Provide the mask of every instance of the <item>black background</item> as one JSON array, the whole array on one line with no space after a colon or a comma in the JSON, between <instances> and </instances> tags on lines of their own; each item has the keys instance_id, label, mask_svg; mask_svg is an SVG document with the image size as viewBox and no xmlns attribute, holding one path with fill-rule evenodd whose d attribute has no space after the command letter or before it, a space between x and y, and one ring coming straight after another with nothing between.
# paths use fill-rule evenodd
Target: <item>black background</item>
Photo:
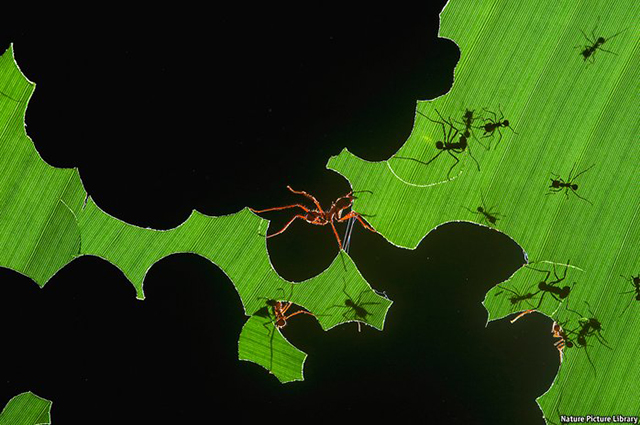
<instances>
[{"instance_id":1,"label":"black background","mask_svg":"<svg viewBox=\"0 0 640 425\"><path fill-rule=\"evenodd\" d=\"M81 257L60 271L41 290L28 278L7 269L0 270L0 313L4 357L0 379L0 405L27 389L53 401L53 425L89 423L212 423L230 420L302 423L312 421L368 423L375 419L419 418L445 424L544 424L534 399L548 389L560 363L550 334L551 320L533 314L511 326L506 320L485 327L487 315L481 303L487 290L512 274L524 261L523 251L509 237L480 226L460 223L443 225L428 235L415 251L396 248L377 235L355 227L350 254L367 280L394 301L383 332L348 324L324 333L311 316L298 316L283 330L288 339L309 355L304 368L305 381L282 385L258 365L237 360L237 339L245 319L236 290L216 266L195 255L175 254L152 266L144 282L146 301L136 301L134 288L116 267L95 257ZM66 10L39 21L26 14L0 33L2 52L13 42L18 66L37 87L26 114L27 131L46 162L57 167L78 167L85 187L101 209L133 225L169 230L185 220L193 208L207 215L231 214L247 206L264 208L298 202L285 185L312 193L325 205L350 190L346 179L324 168L328 159L345 148L367 160L385 160L403 144L411 131L416 99L432 99L449 91L460 52L452 41L437 38L441 4L408 8L281 7L224 6L212 12L198 9L124 10L104 10L79 17ZM275 269L285 278L300 281L325 270L338 252L331 230L299 223L267 243ZM266 214L277 230L289 219L291 212Z\"/></svg>"}]
</instances>

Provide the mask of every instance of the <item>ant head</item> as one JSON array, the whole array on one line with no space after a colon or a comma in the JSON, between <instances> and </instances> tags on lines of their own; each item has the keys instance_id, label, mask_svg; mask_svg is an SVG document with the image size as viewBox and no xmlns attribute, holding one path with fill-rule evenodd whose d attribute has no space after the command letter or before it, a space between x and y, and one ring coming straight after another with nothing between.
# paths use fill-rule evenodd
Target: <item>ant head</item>
<instances>
[{"instance_id":1,"label":"ant head","mask_svg":"<svg viewBox=\"0 0 640 425\"><path fill-rule=\"evenodd\" d=\"M287 323L285 319L284 318L280 318L275 322L275 326L279 329L284 327L286 324Z\"/></svg>"},{"instance_id":2,"label":"ant head","mask_svg":"<svg viewBox=\"0 0 640 425\"><path fill-rule=\"evenodd\" d=\"M606 41L604 37L600 37L597 39L597 43L599 44L602 44L606 42L604 41Z\"/></svg>"},{"instance_id":3,"label":"ant head","mask_svg":"<svg viewBox=\"0 0 640 425\"><path fill-rule=\"evenodd\" d=\"M480 207L477 207L477 211L481 213L485 212L484 211L484 208L482 206L478 206Z\"/></svg>"},{"instance_id":4,"label":"ant head","mask_svg":"<svg viewBox=\"0 0 640 425\"><path fill-rule=\"evenodd\" d=\"M510 125L508 120L504 120L503 122L503 126L505 127L509 127L509 125Z\"/></svg>"},{"instance_id":5,"label":"ant head","mask_svg":"<svg viewBox=\"0 0 640 425\"><path fill-rule=\"evenodd\" d=\"M463 136L466 138L469 138L470 136L470 132L467 128L464 133L463 132Z\"/></svg>"},{"instance_id":6,"label":"ant head","mask_svg":"<svg viewBox=\"0 0 640 425\"><path fill-rule=\"evenodd\" d=\"M357 305L350 299L346 299L344 302L345 305L349 307L354 307Z\"/></svg>"},{"instance_id":7,"label":"ant head","mask_svg":"<svg viewBox=\"0 0 640 425\"><path fill-rule=\"evenodd\" d=\"M638 293L635 298L637 301L640 301L640 293Z\"/></svg>"},{"instance_id":8,"label":"ant head","mask_svg":"<svg viewBox=\"0 0 640 425\"><path fill-rule=\"evenodd\" d=\"M565 346L569 348L572 348L574 345L571 341L565 340Z\"/></svg>"},{"instance_id":9,"label":"ant head","mask_svg":"<svg viewBox=\"0 0 640 425\"><path fill-rule=\"evenodd\" d=\"M435 145L437 149L442 150L444 146L443 142L441 141L437 141Z\"/></svg>"},{"instance_id":10,"label":"ant head","mask_svg":"<svg viewBox=\"0 0 640 425\"><path fill-rule=\"evenodd\" d=\"M266 304L272 307L275 307L278 303L279 305L279 302L275 300L270 299L266 301Z\"/></svg>"},{"instance_id":11,"label":"ant head","mask_svg":"<svg viewBox=\"0 0 640 425\"><path fill-rule=\"evenodd\" d=\"M586 346L586 337L583 335L579 335L577 339L579 345L580 344L582 346Z\"/></svg>"},{"instance_id":12,"label":"ant head","mask_svg":"<svg viewBox=\"0 0 640 425\"><path fill-rule=\"evenodd\" d=\"M574 183L574 184L571 185L572 190L574 190L574 191L578 189L578 185Z\"/></svg>"},{"instance_id":13,"label":"ant head","mask_svg":"<svg viewBox=\"0 0 640 425\"><path fill-rule=\"evenodd\" d=\"M640 284L640 275L636 276L632 276L633 284L637 285Z\"/></svg>"}]
</instances>

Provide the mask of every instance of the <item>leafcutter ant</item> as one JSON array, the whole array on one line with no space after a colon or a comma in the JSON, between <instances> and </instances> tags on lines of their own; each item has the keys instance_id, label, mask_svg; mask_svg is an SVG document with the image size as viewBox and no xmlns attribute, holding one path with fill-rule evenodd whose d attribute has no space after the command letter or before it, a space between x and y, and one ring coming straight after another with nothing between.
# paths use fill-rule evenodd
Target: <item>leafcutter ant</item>
<instances>
[{"instance_id":1,"label":"leafcutter ant","mask_svg":"<svg viewBox=\"0 0 640 425\"><path fill-rule=\"evenodd\" d=\"M493 212L486 208L485 202L483 198L482 193L481 196L482 205L477 207L475 212L470 209L464 206L465 209L473 214L479 214L482 216L480 221L485 223L489 226L495 226L499 218L500 214ZM494 207L490 208L493 209Z\"/></svg>"},{"instance_id":2,"label":"leafcutter ant","mask_svg":"<svg viewBox=\"0 0 640 425\"><path fill-rule=\"evenodd\" d=\"M461 139L463 138L466 140L473 136L474 139L483 147L487 150L490 149L482 143L473 135L472 130L473 126L473 122L477 120L478 116L474 116L474 110L465 109L465 112L462 118L462 122L455 121L465 126L462 132Z\"/></svg>"},{"instance_id":3,"label":"leafcutter ant","mask_svg":"<svg viewBox=\"0 0 640 425\"><path fill-rule=\"evenodd\" d=\"M372 314L366 310L365 306L370 305L378 305L378 302L362 302L362 296L368 292L366 289L361 292L355 301L346 291L346 282L343 278L344 284L343 292L347 298L345 300L343 305L334 305L328 308L338 308L347 309L341 315L347 320L355 320L358 326L358 332L361 332L361 322L367 323L367 316Z\"/></svg>"},{"instance_id":4,"label":"leafcutter ant","mask_svg":"<svg viewBox=\"0 0 640 425\"><path fill-rule=\"evenodd\" d=\"M564 362L563 361L563 355L564 355L563 351L565 347L572 348L574 345L572 341L568 337L567 332L563 329L561 325L554 321L552 325L552 333L553 337L559 339L554 344L559 353L560 359L560 363Z\"/></svg>"},{"instance_id":5,"label":"leafcutter ant","mask_svg":"<svg viewBox=\"0 0 640 425\"><path fill-rule=\"evenodd\" d=\"M632 297L629 303L622 312L620 316L624 314L634 300L640 301L640 275L635 276L627 277L621 275L624 279L630 282L633 287L631 291L622 292L621 294L635 293L635 297Z\"/></svg>"},{"instance_id":6,"label":"leafcutter ant","mask_svg":"<svg viewBox=\"0 0 640 425\"><path fill-rule=\"evenodd\" d=\"M566 277L569 266L569 261L568 261L563 275L560 279L556 271L556 265L553 263L553 272L555 280L547 282L551 274L551 270L541 270L531 267L527 267L533 270L541 272L546 274L545 279L537 284L539 291L543 292L536 308L537 310L541 306L545 294L549 293L555 300L559 302L569 296L571 289L569 286L560 287L555 285L563 281Z\"/></svg>"},{"instance_id":7,"label":"leafcutter ant","mask_svg":"<svg viewBox=\"0 0 640 425\"><path fill-rule=\"evenodd\" d=\"M268 239L284 232L295 219L302 219L310 224L322 226L330 224L332 228L340 249L343 248L341 239L338 234L334 223L347 221L351 218L357 219L363 227L372 232L376 233L378 232L374 229L363 220L364 215L356 212L352 210L344 215L345 211L352 207L355 198L352 191L334 201L329 209L325 211L315 197L304 191L295 191L290 186L286 186L292 193L305 196L315 204L316 209L310 209L303 205L299 204L295 204L279 207L268 208L261 210L257 210L250 208L252 212L257 213L295 208L301 208L305 214L296 214L282 229L277 232L267 236ZM369 191L360 191L372 193Z\"/></svg>"},{"instance_id":8,"label":"leafcutter ant","mask_svg":"<svg viewBox=\"0 0 640 425\"><path fill-rule=\"evenodd\" d=\"M460 130L454 126L452 122L444 119L440 113L436 109L436 112L442 121L435 121L419 111L416 112L435 124L436 123L441 125L443 133L443 140L436 141L435 146L439 151L433 158L426 162L421 161L413 158L395 156L394 159L405 159L414 161L424 165L428 165L432 162L444 152L447 152L455 161L448 171L447 175L447 179L450 179L450 174L454 167L459 163L459 158L454 154L460 154L467 150L472 159L475 161L479 171L480 169L479 164L472 154L466 137L461 133L459 140L455 141L456 137L460 134ZM445 127L445 122L449 127L448 132Z\"/></svg>"},{"instance_id":9,"label":"leafcutter ant","mask_svg":"<svg viewBox=\"0 0 640 425\"><path fill-rule=\"evenodd\" d=\"M503 136L500 128L508 128L515 134L519 134L510 126L510 122L504 118L503 111L502 113L501 109L499 105L500 118L498 118L495 112L483 108L483 110L491 114L494 118L483 118L484 124L478 127L479 128L484 130L483 138L490 137L494 136L495 131L497 131L499 135L498 142L496 143L496 147L500 142Z\"/></svg>"},{"instance_id":10,"label":"leafcutter ant","mask_svg":"<svg viewBox=\"0 0 640 425\"><path fill-rule=\"evenodd\" d=\"M580 30L585 39L590 43L590 45L580 46L575 47L582 49L580 54L583 58L583 62L589 60L590 64L595 62L595 54L598 50L616 55L618 55L615 52L607 50L602 47L603 44L613 38L625 31L626 29L619 32L607 38L601 36L596 38L595 31L597 27L597 23L596 26L592 32L592 38L590 38L581 30Z\"/></svg>"},{"instance_id":11,"label":"leafcutter ant","mask_svg":"<svg viewBox=\"0 0 640 425\"><path fill-rule=\"evenodd\" d=\"M612 349L607 343L606 339L602 335L603 328L601 323L595 318L595 314L591 310L589 303L585 300L591 317L585 317L576 311L568 308L566 309L581 316L578 322L580 327L578 330L570 331L569 332L576 335L576 339L575 340L578 346L584 348L589 362L594 370L594 374L597 375L595 367L587 351L588 344L587 343L587 338L591 337L595 337L597 341L610 350Z\"/></svg>"},{"instance_id":12,"label":"leafcutter ant","mask_svg":"<svg viewBox=\"0 0 640 425\"><path fill-rule=\"evenodd\" d=\"M287 315L287 312L293 304L291 301L283 301L271 299L267 299L266 303L272 310L272 312L275 317L273 323L277 329L283 329L287 324L287 320L296 315L301 314L305 314L310 315L315 317L314 314L306 310L298 310L292 313ZM292 294L293 286L292 284L291 292L290 297ZM284 292L281 287L279 289Z\"/></svg>"},{"instance_id":13,"label":"leafcutter ant","mask_svg":"<svg viewBox=\"0 0 640 425\"><path fill-rule=\"evenodd\" d=\"M569 174L568 181L565 182L559 175L552 173L557 179L551 179L551 184L549 187L549 191L547 195L565 191L566 200L569 196L569 189L573 193L579 198L587 202L591 205L593 205L591 202L577 193L578 185L574 182L578 177L592 168L596 165L594 164L591 166L572 177L574 171L577 164L574 164Z\"/></svg>"}]
</instances>

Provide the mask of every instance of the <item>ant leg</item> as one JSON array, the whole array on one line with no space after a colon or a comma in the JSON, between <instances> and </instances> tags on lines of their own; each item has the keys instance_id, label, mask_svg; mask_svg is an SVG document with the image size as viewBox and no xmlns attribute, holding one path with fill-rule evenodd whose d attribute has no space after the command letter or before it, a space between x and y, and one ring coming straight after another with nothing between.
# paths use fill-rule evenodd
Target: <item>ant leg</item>
<instances>
[{"instance_id":1,"label":"ant leg","mask_svg":"<svg viewBox=\"0 0 640 425\"><path fill-rule=\"evenodd\" d=\"M478 162L473 155L472 156L471 150L469 145L467 145L467 149L469 153L469 156L473 159L477 166L478 171L480 171L480 167Z\"/></svg>"},{"instance_id":2,"label":"ant leg","mask_svg":"<svg viewBox=\"0 0 640 425\"><path fill-rule=\"evenodd\" d=\"M294 216L281 230L275 233L268 236L266 237L269 238L270 238L280 234L284 232L289 226L293 221L299 218L305 220L307 219L303 216L298 214L299 215Z\"/></svg>"},{"instance_id":3,"label":"ant leg","mask_svg":"<svg viewBox=\"0 0 640 425\"><path fill-rule=\"evenodd\" d=\"M595 166L595 162L594 164L576 175L573 179L569 178L570 182L574 180L579 176L583 174Z\"/></svg>"},{"instance_id":4,"label":"ant leg","mask_svg":"<svg viewBox=\"0 0 640 425\"><path fill-rule=\"evenodd\" d=\"M339 246L339 250L342 250L343 248L342 243L336 229L334 224L333 221L330 221L331 226L333 230L335 236L338 242Z\"/></svg>"},{"instance_id":5,"label":"ant leg","mask_svg":"<svg viewBox=\"0 0 640 425\"><path fill-rule=\"evenodd\" d=\"M376 230L371 227L361 218L360 214L354 211L352 211L340 219L337 220L340 222L353 218L357 219L364 228L374 233L378 233Z\"/></svg>"},{"instance_id":6,"label":"ant leg","mask_svg":"<svg viewBox=\"0 0 640 425\"><path fill-rule=\"evenodd\" d=\"M587 202L591 205L593 205L593 203L587 199L579 195L578 194L575 190L572 189L572 192L579 198ZM568 192L568 187L567 189L567 194Z\"/></svg>"},{"instance_id":7,"label":"ant leg","mask_svg":"<svg viewBox=\"0 0 640 425\"><path fill-rule=\"evenodd\" d=\"M450 180L450 174L454 167L459 163L459 159L454 155L453 154L451 151L447 151L456 161L450 168L447 174L447 179Z\"/></svg>"},{"instance_id":8,"label":"ant leg","mask_svg":"<svg viewBox=\"0 0 640 425\"><path fill-rule=\"evenodd\" d=\"M320 204L316 199L315 197L304 191L297 191L293 189L289 186L286 187L292 192L292 193L305 196L309 199L315 204L319 211L323 211L323 209Z\"/></svg>"},{"instance_id":9,"label":"ant leg","mask_svg":"<svg viewBox=\"0 0 640 425\"><path fill-rule=\"evenodd\" d=\"M428 165L440 155L443 151L440 151L439 153L435 155L432 159L427 162L424 162L413 158L407 157L395 156L390 159L402 159L414 161L419 163L423 165Z\"/></svg>"},{"instance_id":10,"label":"ant leg","mask_svg":"<svg viewBox=\"0 0 640 425\"><path fill-rule=\"evenodd\" d=\"M307 212L311 211L306 207L300 204L294 204L292 205L277 207L269 208L261 210L257 210L252 208L250 208L251 211L255 213L261 213L265 212L281 210L298 207L302 209L306 212Z\"/></svg>"},{"instance_id":11,"label":"ant leg","mask_svg":"<svg viewBox=\"0 0 640 425\"><path fill-rule=\"evenodd\" d=\"M284 316L284 320L287 320L292 317L299 314L305 314L310 315L315 317L316 316L312 313L308 311L304 310L299 310L287 316ZM284 310L283 313L284 315Z\"/></svg>"}]
</instances>

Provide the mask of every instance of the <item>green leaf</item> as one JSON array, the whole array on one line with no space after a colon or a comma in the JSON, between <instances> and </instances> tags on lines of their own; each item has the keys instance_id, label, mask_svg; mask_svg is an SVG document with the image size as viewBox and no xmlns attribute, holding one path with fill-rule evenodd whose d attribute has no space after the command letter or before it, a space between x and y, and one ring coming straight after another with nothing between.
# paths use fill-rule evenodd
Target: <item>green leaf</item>
<instances>
[{"instance_id":1,"label":"green leaf","mask_svg":"<svg viewBox=\"0 0 640 425\"><path fill-rule=\"evenodd\" d=\"M628 278L640 274L640 219L638 85L640 71L639 10L635 1L605 2L510 1L464 2L452 0L441 14L441 36L452 39L462 51L451 93L430 102L419 102L413 130L408 140L390 160L373 163L358 158L346 151L330 159L328 167L347 177L355 190L372 190L374 195L359 198L353 209L370 215L369 222L394 245L414 249L429 232L444 222L469 221L489 226L510 236L525 250L532 262L487 294L484 304L492 321L526 309L536 309L560 323L574 346L564 348L564 359L553 387L538 400L546 418L559 424L558 413L578 415L591 413L637 415L637 398L640 369L636 367L640 337L640 302L634 302ZM474 121L468 149L454 154L460 163L434 146L452 126L436 122L446 120L461 131L445 141L457 143L464 132L463 116L467 109L486 119L500 119L501 110L510 125L486 138L480 126L492 121ZM536 292L549 271L548 284L565 276L555 287L570 287L570 295L563 299L551 296L549 291ZM570 172L578 189L554 190L552 180L569 181ZM593 55L588 55L599 36L606 40ZM600 333L588 322L595 317L602 326ZM496 215L493 224L477 207ZM518 304L510 299L532 295ZM580 334L587 345L578 344ZM621 312L632 301L627 313Z\"/></svg>"},{"instance_id":2,"label":"green leaf","mask_svg":"<svg viewBox=\"0 0 640 425\"><path fill-rule=\"evenodd\" d=\"M42 287L59 270L74 259L83 255L99 256L117 266L134 285L139 299L144 299L143 282L147 271L158 261L174 253L192 253L201 255L217 265L231 280L240 296L247 317L267 308L267 300L291 301L314 314L322 328L326 330L341 323L358 320L381 330L391 301L376 294L360 275L350 258L342 251L328 271L305 282L294 285L278 276L269 261L265 238L268 222L246 209L228 216L210 217L194 211L185 222L173 229L162 231L133 226L111 216L99 208L84 189L77 169L60 169L49 166L41 158L23 129L27 103L35 86L26 80L16 65L11 47L0 59L0 165L3 171L0 177L0 265L17 271L31 278ZM256 319L252 317L240 336L240 357L266 366L274 365L273 373L283 382L301 378L304 356L290 354L296 349L273 337L275 328L273 319L263 323L266 332L250 332ZM365 316L351 317L345 312L345 301L352 295L370 303ZM275 346L269 353L273 360L265 364L263 347Z\"/></svg>"},{"instance_id":3,"label":"green leaf","mask_svg":"<svg viewBox=\"0 0 640 425\"><path fill-rule=\"evenodd\" d=\"M52 402L37 396L31 392L25 392L14 397L10 400L0 414L0 425L43 425L51 423L50 413Z\"/></svg>"}]
</instances>

